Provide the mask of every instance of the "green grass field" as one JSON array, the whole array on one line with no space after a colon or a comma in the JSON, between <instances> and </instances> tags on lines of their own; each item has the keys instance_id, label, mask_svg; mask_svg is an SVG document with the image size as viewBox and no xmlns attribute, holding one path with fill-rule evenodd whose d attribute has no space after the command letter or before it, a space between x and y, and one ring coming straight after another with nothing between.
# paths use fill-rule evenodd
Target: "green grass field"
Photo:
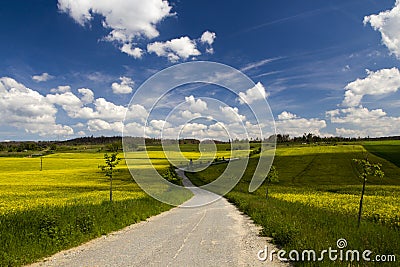
<instances>
[{"instance_id":1,"label":"green grass field","mask_svg":"<svg viewBox=\"0 0 400 267\"><path fill-rule=\"evenodd\" d=\"M172 207L159 202L145 194L133 180L123 160L118 167L113 180L113 204L109 203L109 181L97 166L104 164L103 153L84 153L62 153L47 155L42 158L43 170L40 172L40 158L0 157L0 166L2 170L0 178L0 237L0 266L16 266L32 262L63 249L74 246L93 238L110 232L170 209ZM159 157L160 152L150 152L154 166L161 172L169 165L167 160ZM186 195L177 196L179 202L190 198L191 194L188 190ZM132 156L137 158L138 163L145 152L140 152ZM145 168L149 166L139 165L136 168Z\"/></svg>"},{"instance_id":2,"label":"green grass field","mask_svg":"<svg viewBox=\"0 0 400 267\"><path fill-rule=\"evenodd\" d=\"M10 153L11 157L4 154L0 159L1 174L0 179L0 253L0 266L17 266L32 262L66 248L72 247L96 237L124 227L170 209L171 206L158 202L146 194L134 181L123 159L119 165L113 179L113 203L109 204L109 181L97 166L104 164L104 154L99 152L100 148L92 149L86 149L80 148L78 152L71 149L59 153L51 154L42 157L42 171L40 157L23 157L30 153ZM170 165L160 146L149 146L147 151L129 152L127 156L134 165L129 167L138 170L155 167L162 175ZM183 154L179 155L172 153L172 160L181 160L183 164L187 164L190 159L196 160L201 156L196 146L192 145L182 145ZM229 157L230 153L223 145L218 147L220 151L216 153L203 153L203 160L211 161L216 157ZM176 196L177 202L181 203L192 195L188 190L182 195ZM243 151L243 155L249 152ZM124 157L121 152L119 156ZM148 156L151 161L149 165Z\"/></svg>"},{"instance_id":3,"label":"green grass field","mask_svg":"<svg viewBox=\"0 0 400 267\"><path fill-rule=\"evenodd\" d=\"M400 140L395 140L393 141L374 141L366 142L364 143L364 147L370 152L389 161L390 161L399 167L400 167Z\"/></svg>"},{"instance_id":4,"label":"green grass field","mask_svg":"<svg viewBox=\"0 0 400 267\"><path fill-rule=\"evenodd\" d=\"M356 226L358 202L361 189L361 182L358 177L358 170L351 159L363 157L367 151L360 145L316 146L282 146L277 149L274 163L279 173L280 182L271 186L268 202L265 198L265 185L253 193L248 193L248 186L258 158L253 155L243 178L227 198L263 226L263 234L273 237L274 242L286 249L325 249L330 246L334 247L338 238L346 238L351 249L371 249L374 253L395 254L400 259L400 193L400 169L395 165L398 151L396 144L390 143L366 143L365 147L374 154L368 155L371 161L381 163L385 174L384 179L370 178L367 185L362 224L359 230ZM163 204L146 195L133 180L123 160L119 166L114 178L114 203L109 203L109 181L97 166L104 163L103 153L92 151L69 151L43 156L43 170L40 172L40 158L0 157L1 176L0 182L0 266L17 266L32 262L61 250L68 248L170 209L169 205ZM212 166L200 173L187 175L198 185L208 183L224 170L225 164ZM152 146L148 151L152 164L161 173L170 165L160 146ZM182 155L171 153L172 159L186 165L191 158L196 162L201 156L196 145L182 145ZM136 164L132 167L138 170L150 167L144 151L130 153L126 156ZM209 152L203 154L201 160L211 161L216 157L233 157L226 145L217 145L219 150L216 154ZM187 195L177 196L181 202L190 197L189 191ZM248 150L234 152L241 156L248 155Z\"/></svg>"},{"instance_id":5,"label":"green grass field","mask_svg":"<svg viewBox=\"0 0 400 267\"><path fill-rule=\"evenodd\" d=\"M299 147L281 147L277 149L274 163L279 173L279 183L270 186L268 201L265 197L265 185L253 193L248 193L248 186L253 172L258 161L257 157L252 158L243 178L234 189L226 197L243 211L249 215L259 224L263 226L263 234L272 237L275 243L288 251L295 249L299 250L310 249L321 251L330 247L336 247L336 240L343 237L348 241L348 249L371 250L376 254L395 254L398 261L400 257L400 169L393 163L370 153L369 160L381 163L386 176L382 179L376 178L370 178L367 185L362 223L358 230L357 225L357 213L362 184L358 176L358 170L352 161L353 158L362 158L367 151L360 145L315 146L310 145ZM212 182L224 170L225 166L217 165L198 173L186 173L196 185ZM327 261L322 264L326 266L347 266L349 262L345 263ZM308 263L297 263L296 265L322 266ZM393 263L386 263L386 266L399 266Z\"/></svg>"}]
</instances>

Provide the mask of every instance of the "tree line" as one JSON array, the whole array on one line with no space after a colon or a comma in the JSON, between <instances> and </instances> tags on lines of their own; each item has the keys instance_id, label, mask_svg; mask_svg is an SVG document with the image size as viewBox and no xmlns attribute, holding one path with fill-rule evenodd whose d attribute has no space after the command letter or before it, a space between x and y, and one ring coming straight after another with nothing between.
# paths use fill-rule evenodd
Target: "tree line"
<instances>
[{"instance_id":1,"label":"tree line","mask_svg":"<svg viewBox=\"0 0 400 267\"><path fill-rule=\"evenodd\" d=\"M87 137L81 137L63 141L22 141L0 142L0 151L16 152L31 151L55 150L59 147L64 146L93 145L103 145L107 148L105 150L114 151L122 150L122 136L110 136L112 137L102 136L98 137L91 136ZM324 137L310 133L304 133L302 136L292 137L288 134L276 134L264 139L265 142L290 143L328 143L349 142L364 141L387 140L400 140L400 136L376 137L342 137L338 136ZM157 145L161 145L162 139L157 138L129 137L125 137L126 144L137 145L135 144ZM259 137L241 140L238 139L226 141L214 140L209 140L217 144L242 143L240 142L261 143L262 141ZM178 144L199 144L201 140L193 139L180 139Z\"/></svg>"},{"instance_id":2,"label":"tree line","mask_svg":"<svg viewBox=\"0 0 400 267\"><path fill-rule=\"evenodd\" d=\"M277 143L307 143L307 144L320 142L325 143L349 142L366 141L389 140L400 140L400 136L378 137L372 137L374 138L368 137L345 137L337 136L323 137L310 133L304 133L302 136L292 137L288 134L280 134L272 135L268 138L264 140L268 141L272 141L276 140ZM249 141L252 142L258 142L256 141Z\"/></svg>"}]
</instances>

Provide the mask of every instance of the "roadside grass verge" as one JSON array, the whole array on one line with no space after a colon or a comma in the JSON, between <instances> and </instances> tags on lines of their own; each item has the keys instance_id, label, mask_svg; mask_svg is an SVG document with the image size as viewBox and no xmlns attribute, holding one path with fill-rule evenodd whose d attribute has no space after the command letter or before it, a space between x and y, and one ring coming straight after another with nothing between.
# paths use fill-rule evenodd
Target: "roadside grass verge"
<instances>
[{"instance_id":1,"label":"roadside grass verge","mask_svg":"<svg viewBox=\"0 0 400 267\"><path fill-rule=\"evenodd\" d=\"M38 207L34 209L21 211L16 213L0 216L0 248L0 266L19 266L25 264L31 263L39 259L53 254L61 250L73 247L89 240L122 228L128 225L139 222L164 211L168 210L172 207L159 202L147 196L142 198L115 201L111 204L108 200L98 204L84 204L79 202L74 205L49 207L49 206Z\"/></svg>"},{"instance_id":2,"label":"roadside grass verge","mask_svg":"<svg viewBox=\"0 0 400 267\"><path fill-rule=\"evenodd\" d=\"M286 251L296 250L300 252L304 250L313 250L317 252L316 257L319 258L322 251L330 248L337 249L336 242L339 238L346 238L348 246L343 250L357 250L361 253L365 250L371 250L374 255L395 255L398 260L400 256L400 248L399 246L400 234L398 230L393 228L367 221L363 221L359 229L357 228L356 221L356 216L345 215L334 211L317 208L300 203L295 203L281 200L270 196L267 202L260 194L253 194L238 192L235 190L227 195L228 200L234 204L242 211L250 216L255 222L263 227L262 234L273 238L273 242ZM326 254L323 262L296 262L296 266L335 266L348 266L349 262L330 261ZM397 266L396 263L387 263L387 266ZM361 258L361 266L365 265ZM284 257L288 257L287 253Z\"/></svg>"},{"instance_id":3,"label":"roadside grass verge","mask_svg":"<svg viewBox=\"0 0 400 267\"><path fill-rule=\"evenodd\" d=\"M325 249L337 249L336 241L341 238L346 238L348 246L344 250L358 250L362 252L367 249L372 251L371 258L378 254L385 255L395 255L396 259L400 261L400 185L400 169L390 162L373 155L369 155L370 160L382 163L385 175L384 179L369 178L366 192L364 210L361 226L357 229L357 211L359 198L361 191L361 181L357 179L358 171L350 159L361 157L365 151L361 145L350 145L346 146L311 146L291 148L282 147L277 149L274 163L279 173L279 183L270 186L268 201L265 197L265 184L256 191L250 194L247 189L258 161L257 157L250 158L248 166L243 177L233 190L225 196L232 203L263 227L262 234L273 238L273 242L288 252L294 249L298 251L307 250L314 250L318 253ZM199 173L186 173L193 183L198 186L211 182L223 172L226 166L214 165ZM324 262L314 262L304 261L295 262L295 266L374 266L378 264L370 262L330 261L326 254ZM397 262L388 262L383 266L398 266Z\"/></svg>"}]
</instances>

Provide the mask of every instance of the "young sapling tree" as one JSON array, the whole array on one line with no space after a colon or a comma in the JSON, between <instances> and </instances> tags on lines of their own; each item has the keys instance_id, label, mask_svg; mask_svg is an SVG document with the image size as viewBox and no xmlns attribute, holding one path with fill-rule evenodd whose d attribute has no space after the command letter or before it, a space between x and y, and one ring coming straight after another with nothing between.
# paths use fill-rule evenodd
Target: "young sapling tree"
<instances>
[{"instance_id":1,"label":"young sapling tree","mask_svg":"<svg viewBox=\"0 0 400 267\"><path fill-rule=\"evenodd\" d=\"M279 174L275 166L271 166L271 167L268 174L266 178L266 199L268 199L269 187L271 183L274 183L279 182L278 176Z\"/></svg>"},{"instance_id":2,"label":"young sapling tree","mask_svg":"<svg viewBox=\"0 0 400 267\"><path fill-rule=\"evenodd\" d=\"M354 162L360 167L361 167L361 172L359 177L361 178L363 183L361 195L359 204L358 221L358 228L360 225L363 205L363 201L367 179L368 176L373 176L383 178L384 174L384 173L381 169L381 164L377 163L372 163L368 160L367 156L365 159L353 159Z\"/></svg>"},{"instance_id":3,"label":"young sapling tree","mask_svg":"<svg viewBox=\"0 0 400 267\"><path fill-rule=\"evenodd\" d=\"M118 156L118 153L113 153L110 155L109 156L106 152L104 155L105 165L102 165L98 167L106 174L104 175L110 179L110 202L112 202L113 198L112 190L113 176L116 167L119 163L121 159L121 158L116 157Z\"/></svg>"}]
</instances>

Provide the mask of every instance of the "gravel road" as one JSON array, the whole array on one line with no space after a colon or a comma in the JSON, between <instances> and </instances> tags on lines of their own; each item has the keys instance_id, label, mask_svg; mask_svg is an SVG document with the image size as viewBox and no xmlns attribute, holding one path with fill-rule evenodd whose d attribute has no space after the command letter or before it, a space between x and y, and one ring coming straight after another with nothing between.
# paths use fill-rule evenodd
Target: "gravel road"
<instances>
[{"instance_id":1,"label":"gravel road","mask_svg":"<svg viewBox=\"0 0 400 267\"><path fill-rule=\"evenodd\" d=\"M30 266L142 266L146 265L155 266L287 266L276 259L272 262L268 261L262 262L258 260L257 253L267 245L270 252L275 247L268 243L266 238L257 236L260 228L254 225L252 221L224 198L221 198L211 204L194 208L175 208L142 222L129 226L124 229L96 239L75 248L60 252L46 259ZM198 202L203 202L204 198L216 199L214 194L194 187L181 171L177 173L184 178L184 183L195 195L185 204L194 204Z\"/></svg>"}]
</instances>

